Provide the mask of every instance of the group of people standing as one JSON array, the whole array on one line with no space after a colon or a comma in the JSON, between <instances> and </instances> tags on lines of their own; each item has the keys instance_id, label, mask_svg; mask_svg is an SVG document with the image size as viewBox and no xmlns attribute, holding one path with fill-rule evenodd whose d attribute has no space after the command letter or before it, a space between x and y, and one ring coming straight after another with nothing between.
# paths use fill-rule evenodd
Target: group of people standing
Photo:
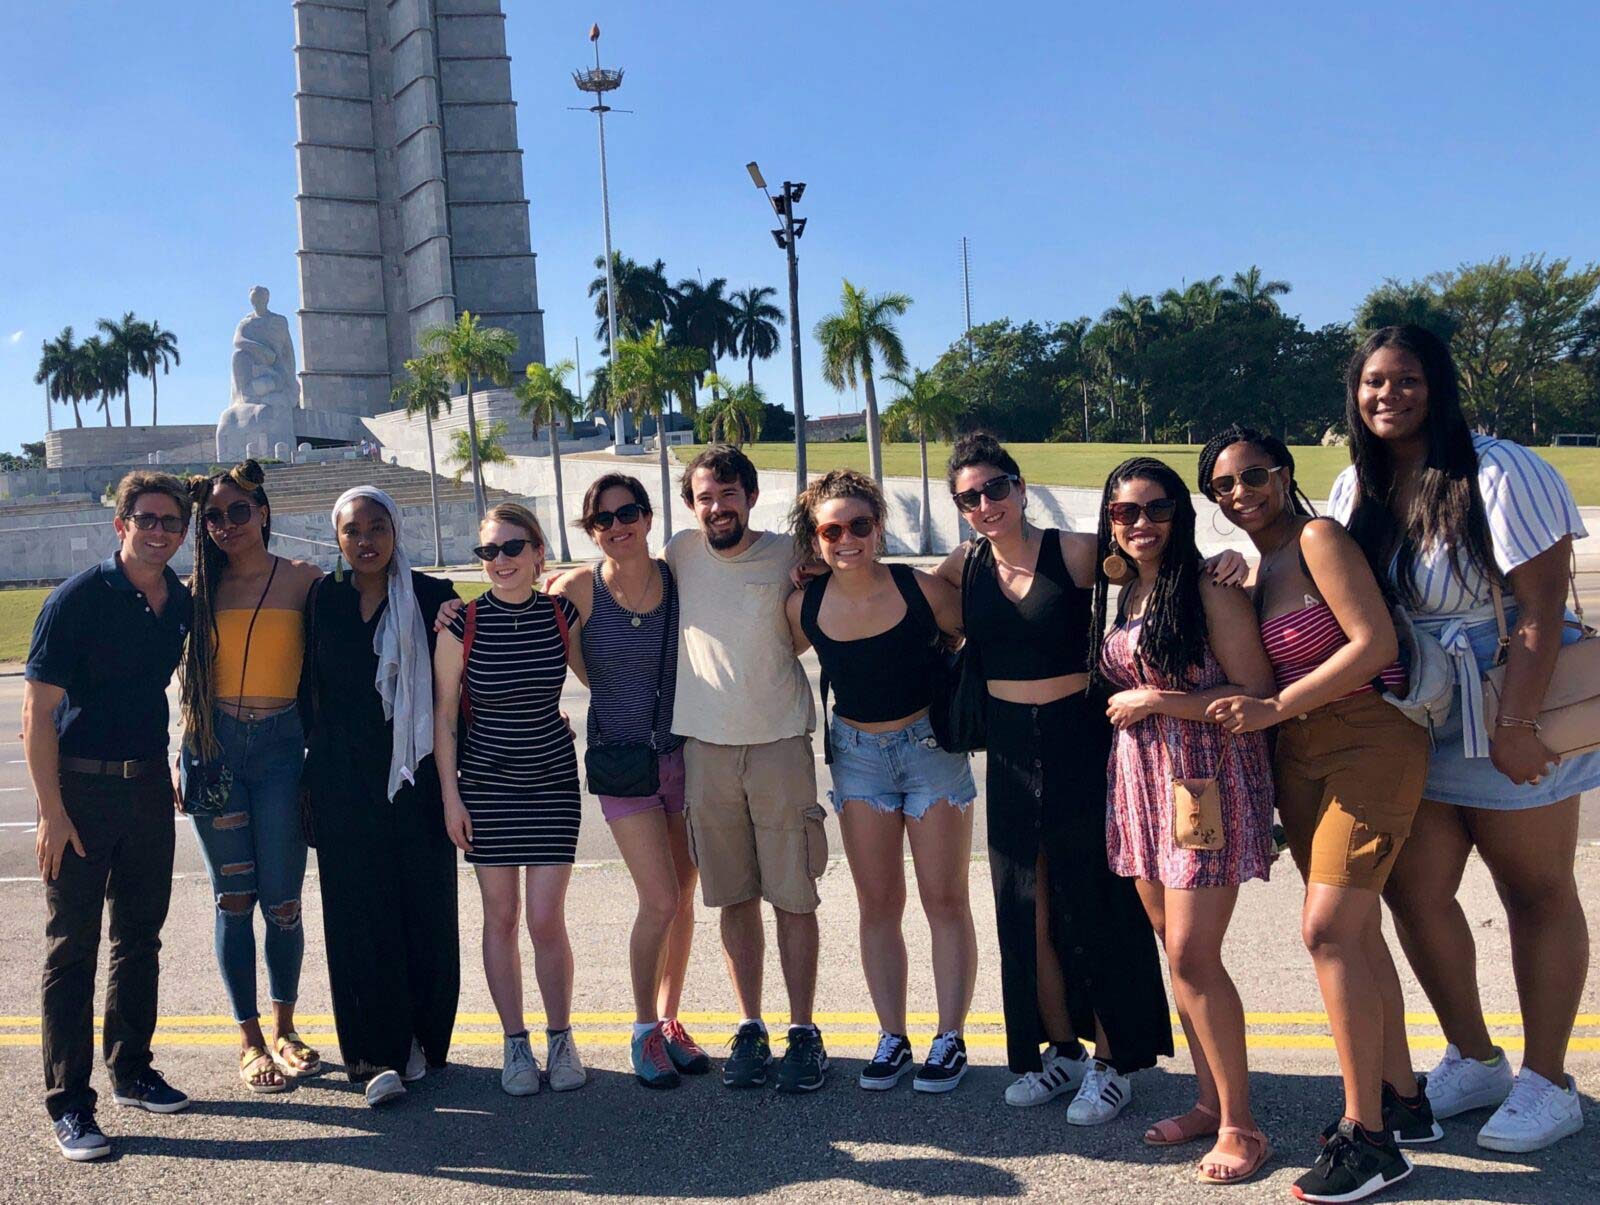
<instances>
[{"instance_id":1,"label":"group of people standing","mask_svg":"<svg viewBox=\"0 0 1600 1205\"><path fill-rule=\"evenodd\" d=\"M1234 426L1205 445L1197 485L1261 554L1201 559L1189 486L1159 459L1132 458L1107 478L1095 533L1036 527L1019 465L991 435L963 436L947 467L952 499L974 534L930 573L883 562L886 499L870 477L835 469L801 492L786 535L751 528L758 476L741 451L715 444L686 467L680 489L698 524L651 555L652 499L635 478L609 473L589 487L579 522L602 556L541 586L547 545L535 516L516 504L492 507L479 529L488 593L464 606L451 585L410 569L393 500L369 487L340 497L331 520L349 573L332 576L269 552L270 508L254 463L190 482L132 473L116 499L120 553L54 592L34 632L24 717L49 911L44 1013L47 1102L64 1155L89 1159L109 1149L93 1118L91 999L101 903L111 901L114 959L104 1039L118 1102L171 1112L188 1101L150 1066L158 943L172 867L164 685L183 656L182 810L190 813L213 882L217 960L241 1035L241 1080L270 1093L322 1068L295 1030L306 848L316 843L337 1032L345 1069L379 1105L446 1060L459 990L455 850L474 867L482 899L484 973L504 1031L502 1087L513 1095L581 1087L586 1076L570 1025L574 964L564 911L580 820L580 768L559 696L569 668L590 688L585 773L638 891L628 957L636 1018L630 1059L641 1084L666 1089L712 1064L678 1018L693 931L695 884L718 919L740 1021L721 1075L728 1086L815 1091L830 1066L815 1014L820 880L829 851L814 762L815 701L798 657L812 647L823 671L822 747L858 904L861 962L882 1033L859 1086L950 1092L967 1072L964 1030L979 961L968 884L976 788L966 755L940 746L954 647L981 684L989 844L1013 1107L1070 1095L1069 1124L1110 1123L1133 1099L1133 1075L1174 1051L1159 950L1196 1071L1195 1106L1146 1130L1151 1146L1212 1142L1196 1173L1213 1184L1248 1181L1274 1154L1251 1112L1244 1009L1221 952L1242 883L1270 875L1275 807L1306 888L1301 926L1334 1034L1344 1099L1295 1195L1306 1201L1356 1201L1411 1174L1402 1146L1440 1139L1439 1118L1494 1106L1477 1140L1495 1150L1538 1150L1581 1127L1581 1105L1563 1063L1587 969L1587 933L1573 875L1578 793L1600 784L1600 755L1552 756L1536 724L1560 642L1572 538L1586 534L1565 483L1536 455L1467 429L1447 348L1417 328L1385 328L1356 352L1346 381L1352 464L1334 486L1330 519L1316 517L1277 438ZM1469 927L1454 896L1471 849L1483 855L1507 908L1527 1049L1517 1075L1484 1026ZM907 1035L906 844L931 932L938 1032L920 1060ZM1413 1073L1399 979L1381 928L1381 896L1450 1045L1428 1077ZM1411 683L1398 626L1439 640L1460 680L1458 704L1441 724L1403 704ZM772 907L791 1024L777 1070L762 1013L763 899ZM547 1027L543 1070L524 1023L520 934L524 908ZM262 912L273 1020L270 1044L257 1019L254 913ZM1488 732L1476 701L1480 673L1499 657L1507 666L1500 710ZM167 569L194 508L200 516L191 588ZM1508 635L1493 620L1503 590Z\"/></svg>"}]
</instances>

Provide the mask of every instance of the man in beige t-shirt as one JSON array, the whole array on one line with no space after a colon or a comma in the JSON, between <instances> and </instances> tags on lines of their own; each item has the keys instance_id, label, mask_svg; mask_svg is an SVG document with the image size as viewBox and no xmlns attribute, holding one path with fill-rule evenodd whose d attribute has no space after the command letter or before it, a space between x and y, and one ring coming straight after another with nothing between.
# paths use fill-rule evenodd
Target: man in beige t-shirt
<instances>
[{"instance_id":1,"label":"man in beige t-shirt","mask_svg":"<svg viewBox=\"0 0 1600 1205\"><path fill-rule=\"evenodd\" d=\"M826 812L818 802L812 740L814 709L809 683L793 651L785 613L795 555L788 537L749 529L747 520L758 495L755 467L743 453L728 445L711 445L685 469L681 495L695 513L700 530L680 532L664 549L680 593L680 641L673 730L684 737L688 829L706 906L720 908L722 939L742 1019L722 1078L729 1087L756 1087L766 1084L772 1054L761 1012L765 947L760 901L773 906L781 964L791 1006L788 1048L777 1076L779 1091L802 1092L820 1088L828 1064L820 1033L812 1021L818 959L817 887L827 859Z\"/></svg>"}]
</instances>

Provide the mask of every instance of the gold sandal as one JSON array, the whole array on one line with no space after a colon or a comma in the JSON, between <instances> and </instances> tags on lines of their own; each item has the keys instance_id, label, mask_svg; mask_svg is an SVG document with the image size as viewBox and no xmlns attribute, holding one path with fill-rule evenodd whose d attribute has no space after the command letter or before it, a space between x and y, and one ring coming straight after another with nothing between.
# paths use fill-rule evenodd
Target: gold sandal
<instances>
[{"instance_id":1,"label":"gold sandal","mask_svg":"<svg viewBox=\"0 0 1600 1205\"><path fill-rule=\"evenodd\" d=\"M297 1079L313 1076L321 1072L322 1068L319 1052L301 1041L297 1032L291 1031L275 1037L273 1061L284 1076Z\"/></svg>"},{"instance_id":2,"label":"gold sandal","mask_svg":"<svg viewBox=\"0 0 1600 1205\"><path fill-rule=\"evenodd\" d=\"M281 1073L275 1062L261 1045L250 1045L241 1051L239 1073L241 1081L253 1092L261 1094L281 1093L289 1090L290 1085Z\"/></svg>"}]
</instances>

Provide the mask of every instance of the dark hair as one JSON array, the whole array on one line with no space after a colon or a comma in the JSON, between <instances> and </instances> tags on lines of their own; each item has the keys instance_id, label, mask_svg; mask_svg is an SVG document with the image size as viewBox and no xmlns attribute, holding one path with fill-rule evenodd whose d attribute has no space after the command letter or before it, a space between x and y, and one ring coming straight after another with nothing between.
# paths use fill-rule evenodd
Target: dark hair
<instances>
[{"instance_id":1,"label":"dark hair","mask_svg":"<svg viewBox=\"0 0 1600 1205\"><path fill-rule=\"evenodd\" d=\"M684 503L692 508L693 504L692 478L695 472L702 469L710 471L715 481L723 483L739 482L747 495L758 491L757 471L750 458L732 444L718 443L707 446L686 466L680 480L681 493Z\"/></svg>"},{"instance_id":2,"label":"dark hair","mask_svg":"<svg viewBox=\"0 0 1600 1205\"><path fill-rule=\"evenodd\" d=\"M797 497L790 513L790 526L798 556L803 561L815 556L814 541L818 532L813 512L824 502L836 499L851 498L866 502L878 528L878 553L882 553L885 546L884 524L887 506L883 491L871 477L854 469L840 468L831 470L811 483Z\"/></svg>"},{"instance_id":3,"label":"dark hair","mask_svg":"<svg viewBox=\"0 0 1600 1205\"><path fill-rule=\"evenodd\" d=\"M947 485L953 494L957 476L962 470L977 465L990 465L1005 473L1021 478L1022 474L1018 464L992 433L985 431L974 431L962 435L957 439L947 463Z\"/></svg>"},{"instance_id":4,"label":"dark hair","mask_svg":"<svg viewBox=\"0 0 1600 1205\"><path fill-rule=\"evenodd\" d=\"M189 583L193 598L193 617L182 668L180 697L186 744L204 759L216 756L219 747L215 737L213 719L215 700L213 665L217 646L215 590L227 563L227 556L209 536L203 519L194 525L194 566ZM226 484L239 490L266 511L262 542L271 542L271 514L267 495L263 487L264 469L253 459L247 459L230 469L188 478L187 486L196 513L202 515L215 490Z\"/></svg>"},{"instance_id":5,"label":"dark hair","mask_svg":"<svg viewBox=\"0 0 1600 1205\"><path fill-rule=\"evenodd\" d=\"M1098 559L1104 559L1117 549L1113 539L1108 508L1120 486L1132 480L1146 480L1158 485L1177 505L1157 579L1147 604L1140 644L1140 655L1166 684L1185 684L1192 670L1204 664L1207 631L1201 594L1201 560L1195 539L1196 513L1186 484L1170 466L1153 458L1137 457L1124 461L1108 477L1103 488L1098 519ZM1100 656L1105 632L1109 580L1099 571L1094 584L1090 634L1089 671L1093 687L1105 685Z\"/></svg>"},{"instance_id":6,"label":"dark hair","mask_svg":"<svg viewBox=\"0 0 1600 1205\"><path fill-rule=\"evenodd\" d=\"M1198 484L1200 492L1211 501L1216 501L1212 480L1216 463L1223 451L1234 444L1245 443L1255 447L1268 457L1272 464L1287 471L1291 484L1289 499L1291 514L1313 516L1316 512L1310 500L1304 493L1295 477L1295 462L1287 446L1278 438L1238 424L1234 424L1210 438L1201 450L1198 461Z\"/></svg>"},{"instance_id":7,"label":"dark hair","mask_svg":"<svg viewBox=\"0 0 1600 1205\"><path fill-rule=\"evenodd\" d=\"M118 485L115 501L115 516L125 521L132 516L136 504L141 497L154 494L164 495L172 499L186 523L190 520L193 508L193 501L186 485L170 474L145 470L137 470L124 476Z\"/></svg>"},{"instance_id":8,"label":"dark hair","mask_svg":"<svg viewBox=\"0 0 1600 1205\"><path fill-rule=\"evenodd\" d=\"M645 514L653 513L649 493L636 477L612 471L596 479L585 492L580 516L573 525L592 535L593 518L599 509L599 499L608 490L614 488L626 488L630 493L634 501Z\"/></svg>"},{"instance_id":9,"label":"dark hair","mask_svg":"<svg viewBox=\"0 0 1600 1205\"><path fill-rule=\"evenodd\" d=\"M1402 601L1414 606L1417 600L1412 571L1419 551L1440 545L1448 550L1451 572L1465 585L1466 566L1473 567L1498 585L1504 582L1494 558L1485 509L1478 484L1478 458L1461 405L1457 371L1447 343L1423 327L1408 324L1384 327L1372 333L1353 354L1346 372L1346 423L1349 430L1351 459L1356 471L1356 495L1347 526L1382 583L1388 580ZM1393 459L1384 441L1367 428L1359 412L1358 398L1365 362L1385 347L1412 353L1421 364L1428 392L1425 423L1426 453L1417 488L1404 521L1397 521L1390 508L1396 487Z\"/></svg>"}]
</instances>

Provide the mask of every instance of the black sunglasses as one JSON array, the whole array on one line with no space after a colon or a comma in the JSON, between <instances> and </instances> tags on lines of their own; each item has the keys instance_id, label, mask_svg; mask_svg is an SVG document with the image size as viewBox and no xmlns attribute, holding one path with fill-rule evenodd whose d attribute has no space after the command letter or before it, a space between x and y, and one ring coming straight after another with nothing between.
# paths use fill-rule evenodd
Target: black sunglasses
<instances>
[{"instance_id":1,"label":"black sunglasses","mask_svg":"<svg viewBox=\"0 0 1600 1205\"><path fill-rule=\"evenodd\" d=\"M202 513L202 521L209 530L225 526L239 526L249 521L255 510L254 504L247 501L238 501L228 505L225 509L209 508Z\"/></svg>"},{"instance_id":2,"label":"black sunglasses","mask_svg":"<svg viewBox=\"0 0 1600 1205\"><path fill-rule=\"evenodd\" d=\"M1019 484L1021 479L1017 475L1003 474L990 479L979 487L951 494L957 507L961 512L969 513L977 509L980 504L980 495L993 502L1004 501L1010 494L1014 484Z\"/></svg>"},{"instance_id":3,"label":"black sunglasses","mask_svg":"<svg viewBox=\"0 0 1600 1205\"><path fill-rule=\"evenodd\" d=\"M876 520L869 516L858 516L846 523L830 522L817 527L817 535L827 543L836 543L841 539L846 529L856 538L863 539L871 535L876 527Z\"/></svg>"},{"instance_id":4,"label":"black sunglasses","mask_svg":"<svg viewBox=\"0 0 1600 1205\"><path fill-rule=\"evenodd\" d=\"M530 538L517 538L499 544L489 543L477 546L472 549L475 556L486 562L494 562L502 553L508 558L513 559L521 555L525 548L532 545L536 550L541 546Z\"/></svg>"},{"instance_id":5,"label":"black sunglasses","mask_svg":"<svg viewBox=\"0 0 1600 1205\"><path fill-rule=\"evenodd\" d=\"M182 534L187 528L187 519L178 516L141 513L129 514L128 519L137 530L149 532L159 526L166 534Z\"/></svg>"},{"instance_id":6,"label":"black sunglasses","mask_svg":"<svg viewBox=\"0 0 1600 1205\"><path fill-rule=\"evenodd\" d=\"M1177 501L1170 498L1162 498L1143 504L1132 502L1114 502L1107 505L1107 513L1113 523L1124 526L1130 526L1136 524L1142 514L1148 517L1152 523L1164 524L1173 520L1177 507Z\"/></svg>"},{"instance_id":7,"label":"black sunglasses","mask_svg":"<svg viewBox=\"0 0 1600 1205\"><path fill-rule=\"evenodd\" d=\"M615 521L627 526L636 523L643 514L651 513L647 508L637 503L628 503L613 511L599 511L590 517L590 526L594 529L604 531L609 530Z\"/></svg>"},{"instance_id":8,"label":"black sunglasses","mask_svg":"<svg viewBox=\"0 0 1600 1205\"><path fill-rule=\"evenodd\" d=\"M1238 474L1212 477L1211 488L1213 496L1231 495L1237 483L1241 483L1247 487L1257 489L1264 487L1268 482L1272 474L1282 471L1285 466L1253 466L1242 471Z\"/></svg>"}]
</instances>

